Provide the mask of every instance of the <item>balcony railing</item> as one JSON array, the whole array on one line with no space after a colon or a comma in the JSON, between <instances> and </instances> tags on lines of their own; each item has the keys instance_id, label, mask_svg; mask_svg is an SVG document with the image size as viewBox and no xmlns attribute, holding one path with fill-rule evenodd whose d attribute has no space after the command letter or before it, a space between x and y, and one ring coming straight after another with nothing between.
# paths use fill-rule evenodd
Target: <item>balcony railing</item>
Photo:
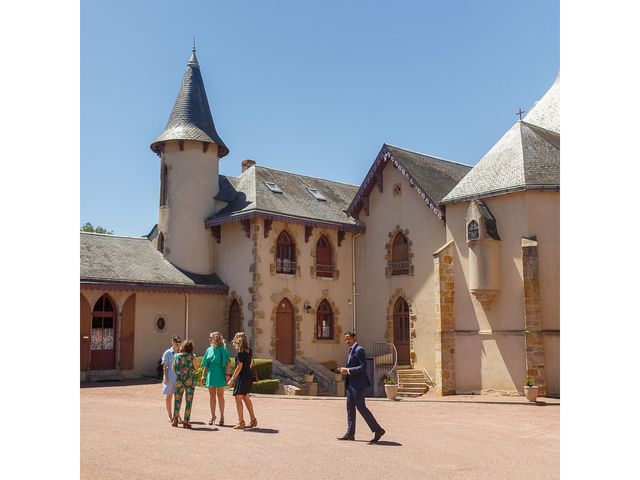
<instances>
[{"instance_id":1,"label":"balcony railing","mask_svg":"<svg viewBox=\"0 0 640 480\"><path fill-rule=\"evenodd\" d=\"M295 274L296 270L296 262L288 259L276 259L276 272L278 273L291 274Z\"/></svg>"},{"instance_id":2,"label":"balcony railing","mask_svg":"<svg viewBox=\"0 0 640 480\"><path fill-rule=\"evenodd\" d=\"M332 278L334 274L335 268L336 267L332 264L316 264L315 266L316 276L321 277L325 277Z\"/></svg>"},{"instance_id":3,"label":"balcony railing","mask_svg":"<svg viewBox=\"0 0 640 480\"><path fill-rule=\"evenodd\" d=\"M405 261L388 262L391 269L391 275L405 275L409 273L410 261L407 260Z\"/></svg>"}]
</instances>

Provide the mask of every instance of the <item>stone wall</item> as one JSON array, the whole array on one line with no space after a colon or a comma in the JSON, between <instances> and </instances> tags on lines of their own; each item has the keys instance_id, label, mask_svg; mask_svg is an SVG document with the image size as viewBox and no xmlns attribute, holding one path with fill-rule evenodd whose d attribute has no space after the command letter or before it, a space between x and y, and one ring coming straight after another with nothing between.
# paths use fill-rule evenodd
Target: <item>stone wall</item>
<instances>
[{"instance_id":1,"label":"stone wall","mask_svg":"<svg viewBox=\"0 0 640 480\"><path fill-rule=\"evenodd\" d=\"M452 241L434 253L435 299L435 319L436 393L440 396L456 394L455 369L455 329L453 312L455 291L454 286L453 250L454 242Z\"/></svg>"}]
</instances>

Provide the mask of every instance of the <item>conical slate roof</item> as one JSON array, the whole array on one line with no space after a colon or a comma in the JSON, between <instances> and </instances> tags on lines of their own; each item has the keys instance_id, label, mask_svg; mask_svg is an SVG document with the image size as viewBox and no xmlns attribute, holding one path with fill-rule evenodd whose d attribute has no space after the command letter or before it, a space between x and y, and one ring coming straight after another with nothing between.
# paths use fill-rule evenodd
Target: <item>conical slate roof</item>
<instances>
[{"instance_id":1,"label":"conical slate roof","mask_svg":"<svg viewBox=\"0 0 640 480\"><path fill-rule=\"evenodd\" d=\"M194 140L217 144L219 148L219 156L224 157L230 152L216 131L199 67L194 48L183 78L181 87L165 129L150 146L153 151L159 153L161 142L172 140Z\"/></svg>"},{"instance_id":2,"label":"conical slate roof","mask_svg":"<svg viewBox=\"0 0 640 480\"><path fill-rule=\"evenodd\" d=\"M524 120L516 122L505 134L457 185L442 199L444 204L498 195L506 193L532 189L559 189L560 178L559 76L540 101L536 103Z\"/></svg>"}]
</instances>

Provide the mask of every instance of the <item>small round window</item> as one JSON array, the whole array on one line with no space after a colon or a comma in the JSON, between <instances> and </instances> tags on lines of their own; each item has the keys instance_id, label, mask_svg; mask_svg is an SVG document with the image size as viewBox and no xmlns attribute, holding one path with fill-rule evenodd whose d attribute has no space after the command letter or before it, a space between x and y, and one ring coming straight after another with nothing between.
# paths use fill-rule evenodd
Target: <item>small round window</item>
<instances>
[{"instance_id":1,"label":"small round window","mask_svg":"<svg viewBox=\"0 0 640 480\"><path fill-rule=\"evenodd\" d=\"M157 330L162 331L165 329L166 325L166 321L164 317L160 317L156 319L155 327L156 325Z\"/></svg>"}]
</instances>

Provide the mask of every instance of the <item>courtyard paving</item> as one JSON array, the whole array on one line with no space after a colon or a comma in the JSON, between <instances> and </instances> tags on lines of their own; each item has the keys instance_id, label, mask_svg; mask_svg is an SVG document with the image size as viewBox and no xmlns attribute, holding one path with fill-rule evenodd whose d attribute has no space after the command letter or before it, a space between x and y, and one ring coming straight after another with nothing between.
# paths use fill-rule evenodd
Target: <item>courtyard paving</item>
<instances>
[{"instance_id":1,"label":"courtyard paving","mask_svg":"<svg viewBox=\"0 0 640 480\"><path fill-rule=\"evenodd\" d=\"M523 397L509 397L496 395L437 397L430 393L418 400L392 402L385 399L368 399L367 404L387 433L377 445L366 444L372 435L358 414L356 442L340 442L335 439L346 430L345 399L319 397L289 397L254 395L253 399L259 426L254 430L236 431L231 428L237 419L233 396L226 396L226 427L209 426L208 392L200 387L196 390L192 415L193 431L171 427L167 419L160 382L115 382L83 385L80 391L81 421L81 479L173 479L178 478L253 479L367 479L390 478L417 479L559 479L560 451L560 400L546 398L536 404L527 402Z\"/></svg>"}]
</instances>

